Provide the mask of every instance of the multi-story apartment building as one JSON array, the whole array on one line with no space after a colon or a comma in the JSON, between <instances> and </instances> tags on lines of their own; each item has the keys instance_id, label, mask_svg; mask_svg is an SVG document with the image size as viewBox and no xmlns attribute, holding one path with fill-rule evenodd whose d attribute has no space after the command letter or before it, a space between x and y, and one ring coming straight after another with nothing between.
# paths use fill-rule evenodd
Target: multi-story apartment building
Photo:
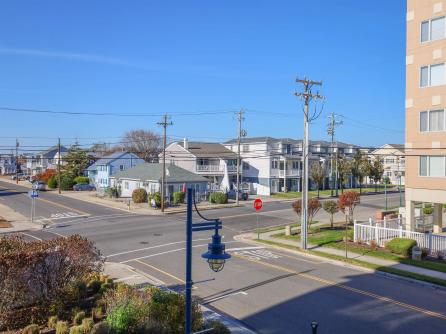
<instances>
[{"instance_id":1,"label":"multi-story apartment building","mask_svg":"<svg viewBox=\"0 0 446 334\"><path fill-rule=\"evenodd\" d=\"M368 153L370 159L381 159L384 168L384 172L383 177L387 177L390 183L394 185L405 185L405 160L404 145L398 144L386 144ZM369 179L367 183L372 183Z\"/></svg>"},{"instance_id":2,"label":"multi-story apartment building","mask_svg":"<svg viewBox=\"0 0 446 334\"><path fill-rule=\"evenodd\" d=\"M233 152L221 144L217 143L194 142L184 139L183 141L170 143L166 148L166 163L173 164L207 178L210 182L210 190L231 190L236 182L236 166L237 155ZM158 157L162 162L162 153ZM241 166L241 173L244 173Z\"/></svg>"},{"instance_id":3,"label":"multi-story apartment building","mask_svg":"<svg viewBox=\"0 0 446 334\"><path fill-rule=\"evenodd\" d=\"M10 155L6 155L0 156L0 175L2 175L15 174L17 165L16 159L13 154L8 154Z\"/></svg>"},{"instance_id":4,"label":"multi-story apartment building","mask_svg":"<svg viewBox=\"0 0 446 334\"><path fill-rule=\"evenodd\" d=\"M446 1L434 0L407 0L407 44L406 67L406 199L406 226L413 229L415 225L415 206L417 202L426 202L433 203L434 211L434 232L440 232L442 228L442 204L446 202L446 128L445 124L446 88Z\"/></svg>"},{"instance_id":5,"label":"multi-story apartment building","mask_svg":"<svg viewBox=\"0 0 446 334\"><path fill-rule=\"evenodd\" d=\"M298 140L287 138L280 139L269 137L254 137L252 138L243 138L241 141L240 153L242 160L242 182L248 186L252 192L261 195L269 195L273 193L289 191L301 191L302 161L302 140ZM325 164L327 176L323 186L328 188L330 154L335 154L338 150L338 155L349 158L355 154L358 148L356 146L338 142L333 145L329 142L323 141L310 141L310 158L309 156L310 165L316 163ZM233 139L223 144L233 152L237 152L238 146L237 139Z\"/></svg>"},{"instance_id":6,"label":"multi-story apartment building","mask_svg":"<svg viewBox=\"0 0 446 334\"><path fill-rule=\"evenodd\" d=\"M59 149L56 145L46 150L36 154L31 154L27 156L26 163L25 173L33 176L39 173L41 173L49 169L57 169L59 159L61 159L61 165L64 165L63 157L67 154L68 150L66 147L62 146L60 148L60 158L59 155Z\"/></svg>"}]
</instances>

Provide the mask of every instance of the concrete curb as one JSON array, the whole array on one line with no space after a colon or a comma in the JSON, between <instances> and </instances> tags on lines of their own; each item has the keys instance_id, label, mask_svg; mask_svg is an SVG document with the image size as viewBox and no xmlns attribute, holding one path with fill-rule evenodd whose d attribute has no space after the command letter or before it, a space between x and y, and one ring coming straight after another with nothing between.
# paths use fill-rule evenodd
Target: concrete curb
<instances>
[{"instance_id":1,"label":"concrete curb","mask_svg":"<svg viewBox=\"0 0 446 334\"><path fill-rule=\"evenodd\" d=\"M277 245L268 244L256 241L252 239L246 239L244 235L234 236L234 239L239 240L255 245L261 245L270 247L274 249L283 251L304 256L315 259L322 260L327 263L352 269L364 272L371 273L382 276L392 279L400 280L419 285L431 288L435 290L440 290L446 292L446 287L432 283L418 280L413 278L402 276L395 274L367 268L337 260L331 259L325 257L307 253L303 251L293 250L285 247L281 247Z\"/></svg>"}]
</instances>

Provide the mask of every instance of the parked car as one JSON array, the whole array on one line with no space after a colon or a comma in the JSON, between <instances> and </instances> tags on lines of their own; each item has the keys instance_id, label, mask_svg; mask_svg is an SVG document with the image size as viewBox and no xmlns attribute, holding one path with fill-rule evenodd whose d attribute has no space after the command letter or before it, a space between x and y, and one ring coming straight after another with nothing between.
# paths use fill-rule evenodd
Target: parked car
<instances>
[{"instance_id":1,"label":"parked car","mask_svg":"<svg viewBox=\"0 0 446 334\"><path fill-rule=\"evenodd\" d=\"M248 200L249 196L249 194L245 191L240 190L239 193L239 199L244 200ZM227 192L228 199L236 199L236 191L237 190L233 189Z\"/></svg>"},{"instance_id":2,"label":"parked car","mask_svg":"<svg viewBox=\"0 0 446 334\"><path fill-rule=\"evenodd\" d=\"M85 183L80 183L73 186L73 188L74 191L92 191L96 189L94 185L89 184Z\"/></svg>"},{"instance_id":3,"label":"parked car","mask_svg":"<svg viewBox=\"0 0 446 334\"><path fill-rule=\"evenodd\" d=\"M31 184L33 185L33 189L36 190L44 190L42 191L46 190L46 183L42 181L35 181Z\"/></svg>"}]
</instances>

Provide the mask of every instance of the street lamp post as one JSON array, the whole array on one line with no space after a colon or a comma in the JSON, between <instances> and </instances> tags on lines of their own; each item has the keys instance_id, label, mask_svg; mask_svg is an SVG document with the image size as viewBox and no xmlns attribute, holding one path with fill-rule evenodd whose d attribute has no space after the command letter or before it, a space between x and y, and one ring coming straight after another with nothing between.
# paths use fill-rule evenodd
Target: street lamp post
<instances>
[{"instance_id":1,"label":"street lamp post","mask_svg":"<svg viewBox=\"0 0 446 334\"><path fill-rule=\"evenodd\" d=\"M192 287L193 283L192 278L192 233L198 231L203 231L214 230L214 234L212 237L212 242L208 244L208 251L201 256L206 259L211 270L218 272L222 270L226 260L230 258L231 256L225 252L225 246L222 242L218 230L222 228L222 222L218 219L208 219L202 216L196 207L192 192L192 188L187 188L187 203L186 252L186 295L185 334L191 334L192 328ZM192 220L192 204L194 204L197 213L205 222L193 223Z\"/></svg>"}]
</instances>

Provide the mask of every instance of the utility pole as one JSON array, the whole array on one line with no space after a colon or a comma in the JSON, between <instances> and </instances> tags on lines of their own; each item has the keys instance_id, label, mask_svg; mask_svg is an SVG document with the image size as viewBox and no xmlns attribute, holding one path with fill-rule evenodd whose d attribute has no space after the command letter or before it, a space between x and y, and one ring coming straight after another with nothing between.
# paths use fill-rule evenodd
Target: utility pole
<instances>
[{"instance_id":1,"label":"utility pole","mask_svg":"<svg viewBox=\"0 0 446 334\"><path fill-rule=\"evenodd\" d=\"M16 139L16 143L15 152L16 159L15 163L16 167L16 184L18 184L18 178L19 180L18 173L19 166L18 159L18 151L19 143L18 139Z\"/></svg>"},{"instance_id":2,"label":"utility pole","mask_svg":"<svg viewBox=\"0 0 446 334\"><path fill-rule=\"evenodd\" d=\"M338 159L338 149L336 144L336 157L335 162L336 166L335 171L335 176L333 176L334 169L333 168L333 155L334 145L335 127L342 124L343 123L342 121L337 119L336 117L339 116L333 112L328 116L329 120L327 128L327 133L331 136L330 167L330 172L331 186L330 184L331 191L331 195L333 198L333 189L336 189L336 197L338 196L337 181L338 169L337 171L338 163L337 165Z\"/></svg>"},{"instance_id":3,"label":"utility pole","mask_svg":"<svg viewBox=\"0 0 446 334\"><path fill-rule=\"evenodd\" d=\"M239 205L239 199L240 179L240 169L241 161L240 154L241 142L241 138L246 136L246 132L242 129L242 123L244 119L244 110L240 108L240 111L236 112L237 119L238 123L238 133L237 148L237 178L236 201L236 205Z\"/></svg>"},{"instance_id":4,"label":"utility pole","mask_svg":"<svg viewBox=\"0 0 446 334\"><path fill-rule=\"evenodd\" d=\"M60 166L61 154L61 147L60 136L58 139L58 162L57 166L58 170L58 193L61 194L61 170Z\"/></svg>"},{"instance_id":5,"label":"utility pole","mask_svg":"<svg viewBox=\"0 0 446 334\"><path fill-rule=\"evenodd\" d=\"M311 89L314 85L321 86L323 82L319 81L313 81L306 77L303 79L296 78L296 82L303 84L304 88L304 91L300 93L295 93L296 96L301 98L304 102L304 127L303 150L302 160L303 166L302 190L301 231L301 249L307 249L308 237L308 177L309 173L308 169L309 149L309 122L318 117L315 114L310 117L309 112L309 105L311 100L321 100L324 98L319 93L313 94Z\"/></svg>"},{"instance_id":6,"label":"utility pole","mask_svg":"<svg viewBox=\"0 0 446 334\"><path fill-rule=\"evenodd\" d=\"M170 118L166 113L163 117L163 121L157 123L158 125L163 126L163 156L162 167L163 171L162 172L161 193L161 212L164 212L165 206L165 183L166 175L165 164L167 133L167 126L173 125L172 121L168 122Z\"/></svg>"}]
</instances>

